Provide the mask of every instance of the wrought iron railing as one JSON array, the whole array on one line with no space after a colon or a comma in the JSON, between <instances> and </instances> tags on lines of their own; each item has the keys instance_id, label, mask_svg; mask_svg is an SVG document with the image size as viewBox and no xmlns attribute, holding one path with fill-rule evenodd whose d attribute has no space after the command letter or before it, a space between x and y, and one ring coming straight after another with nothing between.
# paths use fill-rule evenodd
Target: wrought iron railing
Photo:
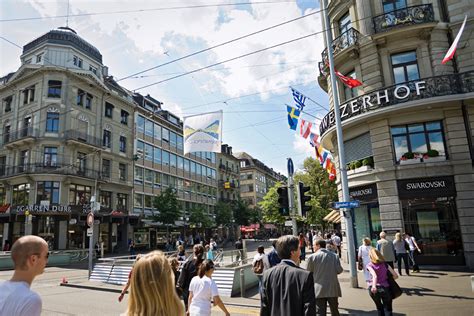
<instances>
[{"instance_id":1,"label":"wrought iron railing","mask_svg":"<svg viewBox=\"0 0 474 316\"><path fill-rule=\"evenodd\" d=\"M401 9L396 10L373 17L374 32L378 33L390 30L396 27L407 25L419 24L431 22L434 22L434 13L433 9L432 4L423 4L425 5L420 5L408 7Z\"/></svg>"},{"instance_id":2,"label":"wrought iron railing","mask_svg":"<svg viewBox=\"0 0 474 316\"><path fill-rule=\"evenodd\" d=\"M350 28L350 29L343 33L332 41L333 55L335 56L339 53L345 49L358 43L360 33L354 28ZM328 51L326 47L322 53L322 60L323 66L328 64Z\"/></svg>"},{"instance_id":3,"label":"wrought iron railing","mask_svg":"<svg viewBox=\"0 0 474 316\"><path fill-rule=\"evenodd\" d=\"M102 140L99 138L90 135L86 133L75 130L69 130L65 131L65 139L68 140L72 140L80 142L91 145L97 147L102 147Z\"/></svg>"},{"instance_id":4,"label":"wrought iron railing","mask_svg":"<svg viewBox=\"0 0 474 316\"><path fill-rule=\"evenodd\" d=\"M49 162L43 162L41 163L24 164L16 166L7 166L0 168L0 178L5 177L9 177L22 174L39 173L57 174L72 175L89 178L96 179L99 175L99 171L91 169L79 168L70 164L65 164Z\"/></svg>"},{"instance_id":5,"label":"wrought iron railing","mask_svg":"<svg viewBox=\"0 0 474 316\"><path fill-rule=\"evenodd\" d=\"M36 137L38 133L38 130L31 127L26 127L15 131L10 131L9 133L5 133L3 139L3 143L6 144L14 142L23 139Z\"/></svg>"},{"instance_id":6,"label":"wrought iron railing","mask_svg":"<svg viewBox=\"0 0 474 316\"><path fill-rule=\"evenodd\" d=\"M443 75L415 80L406 82L372 91L349 100L342 104L340 108L341 116L342 121L358 116L363 116L365 113L407 102L443 96L470 93L474 92L474 71L470 71L462 73ZM320 127L320 135L323 135L329 129L335 125L334 114L332 109L322 120ZM383 104L380 100L384 100Z\"/></svg>"}]
</instances>

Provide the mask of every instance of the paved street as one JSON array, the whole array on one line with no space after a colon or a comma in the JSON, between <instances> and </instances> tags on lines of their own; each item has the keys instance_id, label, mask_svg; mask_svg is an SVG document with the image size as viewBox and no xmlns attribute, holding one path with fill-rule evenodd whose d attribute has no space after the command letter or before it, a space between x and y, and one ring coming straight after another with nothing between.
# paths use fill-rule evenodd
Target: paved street
<instances>
[{"instance_id":1,"label":"paved street","mask_svg":"<svg viewBox=\"0 0 474 316\"><path fill-rule=\"evenodd\" d=\"M87 281L87 270L54 267L46 269L45 273L36 280L32 288L43 297L43 315L119 315L125 311L127 302L127 295L122 303L117 302L118 293L109 291L121 289L120 287L111 285L104 285ZM428 271L422 269L422 272L409 277L403 276L398 283L405 289L406 293L394 302L395 315L447 315L451 313L458 315L474 315L474 296L470 286L470 273L462 272L448 272L432 270ZM374 315L374 306L365 289L349 289L349 274L345 265L345 271L340 277L343 294L340 304L341 315ZM258 315L259 298L256 289L248 293L248 297L223 298L229 310L232 315ZM101 287L104 290L93 290L59 286L60 281L64 276L71 284L77 284ZM0 271L0 280L7 280L11 275L12 271ZM223 315L220 310L214 307L212 315ZM358 274L360 285L364 285L361 278L362 274Z\"/></svg>"}]
</instances>

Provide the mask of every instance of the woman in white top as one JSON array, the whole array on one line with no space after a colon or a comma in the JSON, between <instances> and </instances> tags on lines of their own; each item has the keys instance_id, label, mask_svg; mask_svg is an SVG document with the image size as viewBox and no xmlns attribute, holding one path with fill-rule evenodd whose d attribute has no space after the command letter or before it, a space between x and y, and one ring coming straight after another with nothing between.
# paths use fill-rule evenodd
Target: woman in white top
<instances>
[{"instance_id":1,"label":"woman in white top","mask_svg":"<svg viewBox=\"0 0 474 316\"><path fill-rule=\"evenodd\" d=\"M200 266L198 276L192 278L189 288L188 310L187 315L192 316L211 315L211 300L213 300L215 305L219 306L226 316L230 315L218 294L218 289L216 284L211 278L214 271L214 263L210 260L204 260Z\"/></svg>"},{"instance_id":2,"label":"woman in white top","mask_svg":"<svg viewBox=\"0 0 474 316\"><path fill-rule=\"evenodd\" d=\"M252 263L253 268L259 282L259 292L261 296L261 292L262 284L263 273L265 270L270 268L270 265L268 257L264 252L264 247L263 245L259 245L257 249L257 252L254 257ZM261 271L256 272L257 263L258 261L259 265L257 265L262 267Z\"/></svg>"},{"instance_id":3,"label":"woman in white top","mask_svg":"<svg viewBox=\"0 0 474 316\"><path fill-rule=\"evenodd\" d=\"M366 236L363 240L363 245L360 246L358 250L358 258L359 262L362 262L363 271L366 282L369 284L372 278L371 274L370 273L367 268L367 266L370 262L370 259L369 254L372 247L371 244L371 240L367 237Z\"/></svg>"}]
</instances>

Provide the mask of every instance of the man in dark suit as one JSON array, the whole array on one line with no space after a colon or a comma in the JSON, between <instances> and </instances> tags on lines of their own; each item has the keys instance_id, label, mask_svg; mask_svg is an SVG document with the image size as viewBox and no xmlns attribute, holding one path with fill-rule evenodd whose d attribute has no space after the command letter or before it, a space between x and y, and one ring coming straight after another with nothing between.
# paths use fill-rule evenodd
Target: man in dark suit
<instances>
[{"instance_id":1,"label":"man in dark suit","mask_svg":"<svg viewBox=\"0 0 474 316\"><path fill-rule=\"evenodd\" d=\"M300 258L299 239L291 235L287 235L279 238L276 244L276 248L278 255L281 259L281 263L265 271L263 275L262 288L261 309L260 316L297 315L316 315L314 284L312 273L298 267Z\"/></svg>"}]
</instances>

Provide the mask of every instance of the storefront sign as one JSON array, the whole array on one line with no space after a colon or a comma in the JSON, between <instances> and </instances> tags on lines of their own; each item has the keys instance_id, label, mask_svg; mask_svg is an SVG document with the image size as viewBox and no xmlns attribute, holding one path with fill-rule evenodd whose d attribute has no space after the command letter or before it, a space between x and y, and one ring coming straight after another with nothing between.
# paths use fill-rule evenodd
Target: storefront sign
<instances>
[{"instance_id":1,"label":"storefront sign","mask_svg":"<svg viewBox=\"0 0 474 316\"><path fill-rule=\"evenodd\" d=\"M1 205L0 208L0 213L8 213L10 210L10 204L4 204L6 205Z\"/></svg>"},{"instance_id":2,"label":"storefront sign","mask_svg":"<svg viewBox=\"0 0 474 316\"><path fill-rule=\"evenodd\" d=\"M15 209L14 208L14 213L19 214L25 214L27 211L30 215L53 214L71 214L72 212L71 206L67 205L17 205Z\"/></svg>"},{"instance_id":3,"label":"storefront sign","mask_svg":"<svg viewBox=\"0 0 474 316\"><path fill-rule=\"evenodd\" d=\"M454 178L451 176L447 176L445 177L425 178L421 178L402 180L397 181L398 193L400 198L433 197L455 196L456 192L454 182Z\"/></svg>"},{"instance_id":4,"label":"storefront sign","mask_svg":"<svg viewBox=\"0 0 474 316\"><path fill-rule=\"evenodd\" d=\"M374 91L353 99L346 103L340 105L340 111L341 121L360 115L367 112L375 110L381 107L388 106L416 99L423 98L422 91L426 89L426 81L413 81L406 84L401 84L382 90ZM334 110L331 110L322 120L320 126L320 135L322 135L330 128L335 125L335 117Z\"/></svg>"},{"instance_id":5,"label":"storefront sign","mask_svg":"<svg viewBox=\"0 0 474 316\"><path fill-rule=\"evenodd\" d=\"M376 200L378 196L377 193L377 189L376 184L370 184L370 185L355 187L349 188L349 195L350 195L352 199L362 201L372 201Z\"/></svg>"}]
</instances>

